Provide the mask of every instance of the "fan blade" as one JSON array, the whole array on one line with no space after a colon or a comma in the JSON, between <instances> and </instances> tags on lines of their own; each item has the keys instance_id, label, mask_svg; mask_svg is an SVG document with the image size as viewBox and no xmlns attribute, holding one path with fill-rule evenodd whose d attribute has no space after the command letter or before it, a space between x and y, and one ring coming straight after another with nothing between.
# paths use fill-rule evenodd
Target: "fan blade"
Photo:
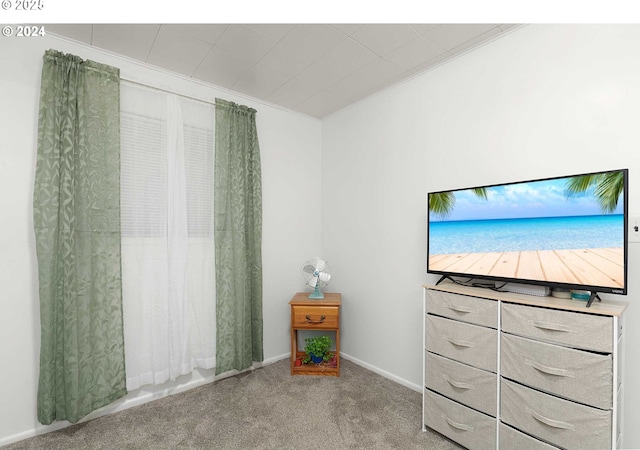
<instances>
[{"instance_id":1,"label":"fan blade","mask_svg":"<svg viewBox=\"0 0 640 450\"><path fill-rule=\"evenodd\" d=\"M322 260L318 260L316 264L315 269L316 271L320 272L326 268L327 266L327 264Z\"/></svg>"},{"instance_id":2,"label":"fan blade","mask_svg":"<svg viewBox=\"0 0 640 450\"><path fill-rule=\"evenodd\" d=\"M309 264L308 264L304 266L302 270L303 272L311 274L314 274L315 270L314 266Z\"/></svg>"},{"instance_id":3,"label":"fan blade","mask_svg":"<svg viewBox=\"0 0 640 450\"><path fill-rule=\"evenodd\" d=\"M315 288L318 283L318 277L313 277L309 279L307 283L308 285Z\"/></svg>"},{"instance_id":4,"label":"fan blade","mask_svg":"<svg viewBox=\"0 0 640 450\"><path fill-rule=\"evenodd\" d=\"M330 273L322 272L318 275L319 280L322 282L327 283L330 281L331 277Z\"/></svg>"}]
</instances>

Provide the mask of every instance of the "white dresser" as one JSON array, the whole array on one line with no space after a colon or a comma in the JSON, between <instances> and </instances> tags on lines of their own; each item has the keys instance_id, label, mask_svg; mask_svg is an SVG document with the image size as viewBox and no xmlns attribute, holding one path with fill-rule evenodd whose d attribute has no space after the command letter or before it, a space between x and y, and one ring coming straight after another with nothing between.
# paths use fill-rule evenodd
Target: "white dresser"
<instances>
[{"instance_id":1,"label":"white dresser","mask_svg":"<svg viewBox=\"0 0 640 450\"><path fill-rule=\"evenodd\" d=\"M424 363L423 428L428 427L471 449L488 449L619 448L622 441L621 417L622 405L622 319L627 303L610 301L594 302L590 308L585 308L585 302L501 292L458 285L450 282L434 286L424 286Z\"/></svg>"}]
</instances>

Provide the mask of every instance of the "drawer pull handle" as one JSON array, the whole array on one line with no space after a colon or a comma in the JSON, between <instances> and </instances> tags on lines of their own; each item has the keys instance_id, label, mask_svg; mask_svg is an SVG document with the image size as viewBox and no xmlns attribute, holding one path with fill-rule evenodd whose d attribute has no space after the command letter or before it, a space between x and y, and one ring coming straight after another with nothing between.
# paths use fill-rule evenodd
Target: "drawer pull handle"
<instances>
[{"instance_id":1,"label":"drawer pull handle","mask_svg":"<svg viewBox=\"0 0 640 450\"><path fill-rule=\"evenodd\" d=\"M526 408L525 411L531 414L534 419L550 427L561 429L567 429L575 432L575 426L569 423L564 422L548 418L534 411L529 408Z\"/></svg>"},{"instance_id":2,"label":"drawer pull handle","mask_svg":"<svg viewBox=\"0 0 640 450\"><path fill-rule=\"evenodd\" d=\"M467 390L469 389L473 389L473 385L472 385L468 383L461 382L451 379L448 375L444 374L442 374L442 378L446 381L452 386L459 389L463 389Z\"/></svg>"},{"instance_id":3,"label":"drawer pull handle","mask_svg":"<svg viewBox=\"0 0 640 450\"><path fill-rule=\"evenodd\" d=\"M326 318L325 315L321 315L319 320L312 320L309 314L305 316L307 323L314 324L319 324L323 323Z\"/></svg>"},{"instance_id":4,"label":"drawer pull handle","mask_svg":"<svg viewBox=\"0 0 640 450\"><path fill-rule=\"evenodd\" d=\"M558 376L563 377L575 378L575 374L572 372L564 369L547 366L541 364L534 361L525 360L525 364L532 367L540 372L550 375Z\"/></svg>"},{"instance_id":5,"label":"drawer pull handle","mask_svg":"<svg viewBox=\"0 0 640 450\"><path fill-rule=\"evenodd\" d=\"M541 329L552 331L565 332L572 332L572 328L568 326L559 324L549 323L550 322L531 321L530 323L535 327Z\"/></svg>"},{"instance_id":6,"label":"drawer pull handle","mask_svg":"<svg viewBox=\"0 0 640 450\"><path fill-rule=\"evenodd\" d=\"M443 339L458 347L462 347L473 348L474 346L472 342L457 339L445 336L443 336Z\"/></svg>"},{"instance_id":7,"label":"drawer pull handle","mask_svg":"<svg viewBox=\"0 0 640 450\"><path fill-rule=\"evenodd\" d=\"M465 431L472 432L473 432L473 427L469 425L464 424L454 421L450 418L447 416L441 413L441 417L445 419L448 424L454 428Z\"/></svg>"},{"instance_id":8,"label":"drawer pull handle","mask_svg":"<svg viewBox=\"0 0 640 450\"><path fill-rule=\"evenodd\" d=\"M447 305L447 308L457 312L464 313L470 313L475 312L473 309L465 306L457 305Z\"/></svg>"}]
</instances>

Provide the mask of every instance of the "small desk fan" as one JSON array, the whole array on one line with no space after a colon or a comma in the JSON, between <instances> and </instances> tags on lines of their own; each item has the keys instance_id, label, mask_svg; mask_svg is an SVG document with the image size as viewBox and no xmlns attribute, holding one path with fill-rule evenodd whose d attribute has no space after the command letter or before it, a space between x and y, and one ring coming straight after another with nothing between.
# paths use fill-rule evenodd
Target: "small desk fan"
<instances>
[{"instance_id":1,"label":"small desk fan","mask_svg":"<svg viewBox=\"0 0 640 450\"><path fill-rule=\"evenodd\" d=\"M306 285L310 286L315 289L308 297L310 299L324 299L324 295L321 289L327 285L331 278L329 271L330 270L328 264L324 261L318 258L314 258L305 262L302 268L302 274Z\"/></svg>"}]
</instances>

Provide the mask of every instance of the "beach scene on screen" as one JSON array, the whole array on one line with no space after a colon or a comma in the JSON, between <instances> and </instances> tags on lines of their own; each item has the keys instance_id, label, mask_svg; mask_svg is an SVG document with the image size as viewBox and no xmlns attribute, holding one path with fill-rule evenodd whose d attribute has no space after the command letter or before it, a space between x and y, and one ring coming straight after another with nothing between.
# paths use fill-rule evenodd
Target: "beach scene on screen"
<instances>
[{"instance_id":1,"label":"beach scene on screen","mask_svg":"<svg viewBox=\"0 0 640 450\"><path fill-rule=\"evenodd\" d=\"M429 194L429 215L428 238L429 270L465 274L485 275L543 281L621 288L624 282L624 204L622 183L624 179L622 172L612 172L590 177L571 177Z\"/></svg>"}]
</instances>

